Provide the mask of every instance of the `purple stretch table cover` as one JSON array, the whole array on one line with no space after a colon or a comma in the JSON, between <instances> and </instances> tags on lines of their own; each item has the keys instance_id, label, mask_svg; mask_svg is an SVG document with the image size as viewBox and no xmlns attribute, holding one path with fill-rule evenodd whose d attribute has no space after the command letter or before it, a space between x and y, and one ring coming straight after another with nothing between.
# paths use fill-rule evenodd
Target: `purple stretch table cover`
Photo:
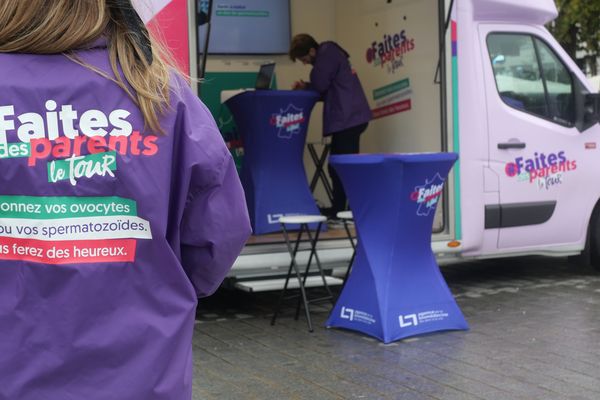
<instances>
[{"instance_id":1,"label":"purple stretch table cover","mask_svg":"<svg viewBox=\"0 0 600 400\"><path fill-rule=\"evenodd\" d=\"M440 272L431 248L431 234L435 211L441 197L444 184L449 171L457 158L456 153L430 153L424 154L341 155L330 157L330 164L336 168L342 180L353 214L358 236L357 252L348 280L327 322L328 327L340 327L359 331L375 337L387 343L410 336L434 331L456 329L468 329L467 324Z\"/></svg>"},{"instance_id":2,"label":"purple stretch table cover","mask_svg":"<svg viewBox=\"0 0 600 400\"><path fill-rule=\"evenodd\" d=\"M243 140L244 150L244 160L241 176L245 192L254 234L263 234L280 230L279 217L284 215L305 214L320 214L309 187L303 161L304 149L310 113L319 97L317 93L309 91L258 90L245 92L229 99L226 103L232 113ZM289 229L300 228L290 224Z\"/></svg>"}]
</instances>

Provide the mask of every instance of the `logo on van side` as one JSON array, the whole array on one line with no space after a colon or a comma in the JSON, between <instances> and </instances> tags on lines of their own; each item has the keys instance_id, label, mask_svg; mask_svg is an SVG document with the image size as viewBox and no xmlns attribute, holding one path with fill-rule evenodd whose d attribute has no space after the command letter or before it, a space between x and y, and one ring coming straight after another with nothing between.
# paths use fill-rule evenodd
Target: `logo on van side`
<instances>
[{"instance_id":1,"label":"logo on van side","mask_svg":"<svg viewBox=\"0 0 600 400\"><path fill-rule=\"evenodd\" d=\"M551 189L549 188L563 183L564 173L572 171L577 169L577 165L576 160L569 160L565 154L565 150L560 152L547 154L535 152L532 158L517 157L513 162L510 162L505 165L505 172L507 176L511 178L515 177L520 181L526 181L532 184L537 184L538 189Z\"/></svg>"},{"instance_id":2,"label":"logo on van side","mask_svg":"<svg viewBox=\"0 0 600 400\"><path fill-rule=\"evenodd\" d=\"M280 110L279 114L272 114L270 121L270 124L278 128L278 138L290 139L294 135L299 133L301 125L305 120L303 110L291 104L284 110Z\"/></svg>"},{"instance_id":3,"label":"logo on van side","mask_svg":"<svg viewBox=\"0 0 600 400\"><path fill-rule=\"evenodd\" d=\"M445 180L437 173L431 180L427 179L424 185L416 186L414 191L411 194L411 200L415 201L419 205L417 211L417 216L429 216L432 210L434 210L442 193Z\"/></svg>"}]
</instances>

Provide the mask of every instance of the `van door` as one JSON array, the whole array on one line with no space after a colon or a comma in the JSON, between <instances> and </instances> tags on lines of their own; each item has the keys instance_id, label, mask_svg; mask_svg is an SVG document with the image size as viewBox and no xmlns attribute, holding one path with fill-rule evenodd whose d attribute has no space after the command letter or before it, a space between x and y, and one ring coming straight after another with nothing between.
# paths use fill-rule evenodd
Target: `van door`
<instances>
[{"instance_id":1,"label":"van door","mask_svg":"<svg viewBox=\"0 0 600 400\"><path fill-rule=\"evenodd\" d=\"M498 249L524 249L577 242L581 237L582 226L585 222L583 212L578 213L573 208L572 193L590 196L578 176L579 156L584 150L584 137L575 127L574 78L569 69L552 48L546 31L532 27L501 25L480 25L479 30L481 43L487 105L489 145L489 167L499 176L499 204L487 204L485 211L486 229L499 229Z\"/></svg>"}]
</instances>

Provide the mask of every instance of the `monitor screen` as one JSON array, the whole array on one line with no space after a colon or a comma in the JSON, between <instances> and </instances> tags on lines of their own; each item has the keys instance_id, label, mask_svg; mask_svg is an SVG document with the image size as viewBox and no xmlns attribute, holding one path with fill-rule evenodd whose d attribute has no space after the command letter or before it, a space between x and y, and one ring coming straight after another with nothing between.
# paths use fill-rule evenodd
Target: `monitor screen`
<instances>
[{"instance_id":1,"label":"monitor screen","mask_svg":"<svg viewBox=\"0 0 600 400\"><path fill-rule=\"evenodd\" d=\"M286 54L289 48L290 36L290 9L289 0L213 0L210 37L208 48L208 54ZM199 53L203 54L207 25L200 25L208 11L208 0L198 0L199 20L198 37Z\"/></svg>"}]
</instances>

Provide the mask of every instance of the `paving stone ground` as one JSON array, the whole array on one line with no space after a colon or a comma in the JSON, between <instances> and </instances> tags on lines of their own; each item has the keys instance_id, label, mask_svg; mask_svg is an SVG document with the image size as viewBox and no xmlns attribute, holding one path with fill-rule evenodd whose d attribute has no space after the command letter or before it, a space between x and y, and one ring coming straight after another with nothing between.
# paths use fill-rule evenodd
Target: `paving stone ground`
<instances>
[{"instance_id":1,"label":"paving stone ground","mask_svg":"<svg viewBox=\"0 0 600 400\"><path fill-rule=\"evenodd\" d=\"M309 334L304 316L295 322L293 318L294 305L290 303L273 327L269 322L276 293L250 294L222 289L212 298L202 300L199 306L194 339L194 399L391 399L488 400L545 399L600 400L600 274L571 266L565 259L531 257L466 263L443 267L442 271L470 326L470 331L443 332L412 338L386 345L361 334L343 330L323 328L331 305L317 306L311 309L316 331Z\"/></svg>"}]
</instances>

